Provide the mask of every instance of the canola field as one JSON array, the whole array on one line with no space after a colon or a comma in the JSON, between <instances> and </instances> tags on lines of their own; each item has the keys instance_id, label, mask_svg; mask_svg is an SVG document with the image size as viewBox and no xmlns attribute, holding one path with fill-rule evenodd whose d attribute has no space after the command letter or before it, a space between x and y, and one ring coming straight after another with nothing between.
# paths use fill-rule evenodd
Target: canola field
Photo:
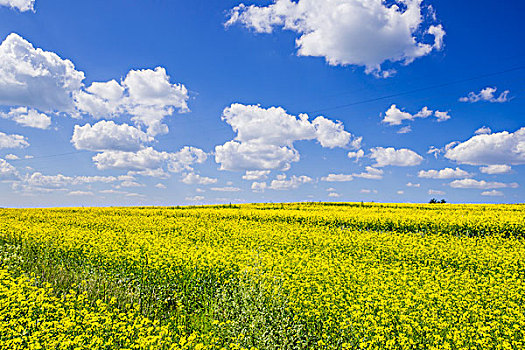
<instances>
[{"instance_id":1,"label":"canola field","mask_svg":"<svg viewBox=\"0 0 525 350\"><path fill-rule=\"evenodd\" d=\"M0 209L0 349L429 349L525 349L525 205L428 205L348 203L293 203L219 206L154 208Z\"/></svg>"}]
</instances>

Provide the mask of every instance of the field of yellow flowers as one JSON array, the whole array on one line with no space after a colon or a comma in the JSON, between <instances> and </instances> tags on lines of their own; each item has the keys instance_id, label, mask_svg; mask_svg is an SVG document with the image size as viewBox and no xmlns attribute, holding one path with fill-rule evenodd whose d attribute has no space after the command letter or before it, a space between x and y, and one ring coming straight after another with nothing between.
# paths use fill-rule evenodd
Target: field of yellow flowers
<instances>
[{"instance_id":1,"label":"field of yellow flowers","mask_svg":"<svg viewBox=\"0 0 525 350\"><path fill-rule=\"evenodd\" d=\"M191 207L28 209L0 209L0 349L402 349L525 349L525 205L430 205L343 203L292 203Z\"/></svg>"}]
</instances>

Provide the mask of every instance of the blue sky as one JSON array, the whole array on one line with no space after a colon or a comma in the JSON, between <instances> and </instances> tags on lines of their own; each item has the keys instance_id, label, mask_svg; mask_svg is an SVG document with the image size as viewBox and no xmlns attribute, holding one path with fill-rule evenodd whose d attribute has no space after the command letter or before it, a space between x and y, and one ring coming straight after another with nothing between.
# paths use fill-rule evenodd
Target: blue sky
<instances>
[{"instance_id":1,"label":"blue sky","mask_svg":"<svg viewBox=\"0 0 525 350\"><path fill-rule=\"evenodd\" d=\"M126 205L166 205L253 202L326 201L426 202L433 197L451 202L523 203L525 150L524 106L525 48L520 15L525 9L525 4L517 1L498 2L490 1L465 2L348 0L204 1L106 1L0 0L0 207Z\"/></svg>"}]
</instances>

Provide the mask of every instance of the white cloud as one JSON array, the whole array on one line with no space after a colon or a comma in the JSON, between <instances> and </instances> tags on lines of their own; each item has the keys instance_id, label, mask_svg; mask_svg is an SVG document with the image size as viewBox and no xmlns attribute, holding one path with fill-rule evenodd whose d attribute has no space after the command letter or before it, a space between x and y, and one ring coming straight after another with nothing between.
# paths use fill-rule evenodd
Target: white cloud
<instances>
[{"instance_id":1,"label":"white cloud","mask_svg":"<svg viewBox=\"0 0 525 350\"><path fill-rule=\"evenodd\" d=\"M175 153L171 153L168 163L168 170L175 173L183 171L191 171L194 169L190 166L193 164L200 164L206 161L208 155L204 151L198 148L189 146L182 147L182 149Z\"/></svg>"},{"instance_id":2,"label":"white cloud","mask_svg":"<svg viewBox=\"0 0 525 350\"><path fill-rule=\"evenodd\" d=\"M97 118L111 118L123 114L129 114L137 125L143 125L147 127L148 134L153 135L168 133L168 127L162 123L165 117L173 114L175 110L182 112L190 111L187 105L188 92L184 84L172 84L164 67L156 67L155 69L131 70L120 84L114 80L106 82L95 82L86 89L75 94L75 103L78 110L83 113L87 113Z\"/></svg>"},{"instance_id":3,"label":"white cloud","mask_svg":"<svg viewBox=\"0 0 525 350\"><path fill-rule=\"evenodd\" d=\"M241 189L237 187L233 187L229 186L230 187L213 187L209 189L213 191L224 192L239 192Z\"/></svg>"},{"instance_id":4,"label":"white cloud","mask_svg":"<svg viewBox=\"0 0 525 350\"><path fill-rule=\"evenodd\" d=\"M327 188L326 191L329 192L333 192L337 191L335 188L331 187L332 188Z\"/></svg>"},{"instance_id":5,"label":"white cloud","mask_svg":"<svg viewBox=\"0 0 525 350\"><path fill-rule=\"evenodd\" d=\"M363 189L362 190L361 188L360 193L369 194L374 193L372 194L377 194L378 192L377 190Z\"/></svg>"},{"instance_id":6,"label":"white cloud","mask_svg":"<svg viewBox=\"0 0 525 350\"><path fill-rule=\"evenodd\" d=\"M427 154L433 154L436 159L437 159L438 155L442 153L442 149L437 148L434 146L430 146L428 152L427 150Z\"/></svg>"},{"instance_id":7,"label":"white cloud","mask_svg":"<svg viewBox=\"0 0 525 350\"><path fill-rule=\"evenodd\" d=\"M434 113L434 115L437 119L438 123L439 122L445 121L450 119L452 117L447 113L449 112L440 111L436 110Z\"/></svg>"},{"instance_id":8,"label":"white cloud","mask_svg":"<svg viewBox=\"0 0 525 350\"><path fill-rule=\"evenodd\" d=\"M445 195L445 192L440 190L429 189L428 192L429 195Z\"/></svg>"},{"instance_id":9,"label":"white cloud","mask_svg":"<svg viewBox=\"0 0 525 350\"><path fill-rule=\"evenodd\" d=\"M328 194L328 198L329 197L337 198L340 197L340 194L339 194L335 192L332 192Z\"/></svg>"},{"instance_id":10,"label":"white cloud","mask_svg":"<svg viewBox=\"0 0 525 350\"><path fill-rule=\"evenodd\" d=\"M205 198L205 197L197 195L196 196L188 197L185 198L186 200L194 202L200 202L204 200Z\"/></svg>"},{"instance_id":11,"label":"white cloud","mask_svg":"<svg viewBox=\"0 0 525 350\"><path fill-rule=\"evenodd\" d=\"M482 173L491 174L501 174L508 173L512 170L511 166L507 165L490 165L485 167L481 167L480 170Z\"/></svg>"},{"instance_id":12,"label":"white cloud","mask_svg":"<svg viewBox=\"0 0 525 350\"><path fill-rule=\"evenodd\" d=\"M399 134L404 134L409 133L413 130L412 129L410 125L403 127L396 132Z\"/></svg>"},{"instance_id":13,"label":"white cloud","mask_svg":"<svg viewBox=\"0 0 525 350\"><path fill-rule=\"evenodd\" d=\"M339 121L335 122L326 118L319 116L312 121L312 125L314 126L316 135L316 139L318 140L322 147L332 148L339 147L343 147L347 145L350 141L352 135L348 132L344 130L343 124Z\"/></svg>"},{"instance_id":14,"label":"white cloud","mask_svg":"<svg viewBox=\"0 0 525 350\"><path fill-rule=\"evenodd\" d=\"M82 191L78 190L80 191L71 191L66 195L71 196L92 196L94 195L93 192L89 191Z\"/></svg>"},{"instance_id":15,"label":"white cloud","mask_svg":"<svg viewBox=\"0 0 525 350\"><path fill-rule=\"evenodd\" d=\"M114 80L93 83L87 88L83 87L84 73L76 70L74 64L69 60L60 58L57 54L37 48L17 34L11 33L0 45L0 105L29 107L28 113L19 116L17 122L35 126L35 118L39 118L39 126L45 125L45 116L35 110L54 112L65 112L75 116L82 114L89 114L96 118L114 118L122 115L131 116L132 121L138 126L145 126L149 135L153 136L168 132L168 128L162 121L177 110L182 113L189 111L187 104L189 98L187 88L182 84L170 82L170 77L162 66L154 69L131 70L120 83Z\"/></svg>"},{"instance_id":16,"label":"white cloud","mask_svg":"<svg viewBox=\"0 0 525 350\"><path fill-rule=\"evenodd\" d=\"M399 195L403 195L404 193L404 191L402 190L398 190L396 193Z\"/></svg>"},{"instance_id":17,"label":"white cloud","mask_svg":"<svg viewBox=\"0 0 525 350\"><path fill-rule=\"evenodd\" d=\"M145 185L132 180L128 180L124 181L117 186L115 187L119 188L123 188L140 187L144 187Z\"/></svg>"},{"instance_id":18,"label":"white cloud","mask_svg":"<svg viewBox=\"0 0 525 350\"><path fill-rule=\"evenodd\" d=\"M478 129L474 132L476 134L474 135L487 134L491 134L492 130L488 127L484 126Z\"/></svg>"},{"instance_id":19,"label":"white cloud","mask_svg":"<svg viewBox=\"0 0 525 350\"><path fill-rule=\"evenodd\" d=\"M103 151L114 150L132 152L140 150L144 143L153 141L153 138L142 131L132 126L125 124L118 125L112 121L107 121L103 120L93 125L87 124L83 126L75 125L73 134L71 141L76 149L81 149L95 151Z\"/></svg>"},{"instance_id":20,"label":"white cloud","mask_svg":"<svg viewBox=\"0 0 525 350\"><path fill-rule=\"evenodd\" d=\"M263 192L267 187L267 183L265 182L253 182L251 186L251 189L255 192Z\"/></svg>"},{"instance_id":21,"label":"white cloud","mask_svg":"<svg viewBox=\"0 0 525 350\"><path fill-rule=\"evenodd\" d=\"M33 48L32 44L13 32L0 45L0 94L0 105L26 106L47 112L56 111L67 111L72 112L74 109L72 95L81 88L84 77L84 73L76 70L72 62L61 58L55 53Z\"/></svg>"},{"instance_id":22,"label":"white cloud","mask_svg":"<svg viewBox=\"0 0 525 350\"><path fill-rule=\"evenodd\" d=\"M192 171L191 165L197 163L203 163L206 159L206 153L197 148L186 146L176 153L162 152L156 150L151 147L141 149L136 152L113 150L105 151L96 155L92 158L99 170L114 169L122 169L130 171L135 171L139 174L145 176L165 177L164 166L171 172Z\"/></svg>"},{"instance_id":23,"label":"white cloud","mask_svg":"<svg viewBox=\"0 0 525 350\"><path fill-rule=\"evenodd\" d=\"M297 117L289 114L281 107L263 108L257 105L233 104L229 107L224 109L222 119L230 125L237 134L235 139L215 147L215 161L221 165L220 170L269 170L273 169L288 170L291 163L299 161L300 156L292 143L302 140L316 140L324 147L332 148L336 147L355 146L361 142L361 138L352 139L352 135L344 129L342 124L338 121L334 122L321 116L310 122L307 114L301 114Z\"/></svg>"},{"instance_id":24,"label":"white cloud","mask_svg":"<svg viewBox=\"0 0 525 350\"><path fill-rule=\"evenodd\" d=\"M445 157L461 164L478 165L498 165L505 164L512 165L525 164L525 127L524 127L512 133L505 131L497 133L476 135L464 142L455 144L446 151Z\"/></svg>"},{"instance_id":25,"label":"white cloud","mask_svg":"<svg viewBox=\"0 0 525 350\"><path fill-rule=\"evenodd\" d=\"M288 180L286 175L282 174L283 175L278 175L276 179L271 181L270 188L276 190L283 190L294 189L298 188L302 184L309 183L313 181L313 179L307 176L301 175L303 176L296 176L294 175L290 178Z\"/></svg>"},{"instance_id":26,"label":"white cloud","mask_svg":"<svg viewBox=\"0 0 525 350\"><path fill-rule=\"evenodd\" d=\"M220 170L230 170L271 169L278 169L284 171L290 169L290 163L299 161L300 157L299 153L294 149L287 146L279 146L256 143L242 143L235 141L230 141L215 147L215 161L221 165Z\"/></svg>"},{"instance_id":27,"label":"white cloud","mask_svg":"<svg viewBox=\"0 0 525 350\"><path fill-rule=\"evenodd\" d=\"M485 189L508 188L516 188L520 186L516 183L510 183L492 182L488 182L484 180L479 181L472 179L463 179L461 180L456 180L450 183L450 186L454 188L466 188Z\"/></svg>"},{"instance_id":28,"label":"white cloud","mask_svg":"<svg viewBox=\"0 0 525 350\"><path fill-rule=\"evenodd\" d=\"M270 172L269 170L262 170L260 171L256 170L254 171L247 171L246 170L245 175L242 176L242 179L247 180L265 180Z\"/></svg>"},{"instance_id":29,"label":"white cloud","mask_svg":"<svg viewBox=\"0 0 525 350\"><path fill-rule=\"evenodd\" d=\"M29 146L29 144L24 136L15 134L7 134L0 132L0 149L5 148L24 148Z\"/></svg>"},{"instance_id":30,"label":"white cloud","mask_svg":"<svg viewBox=\"0 0 525 350\"><path fill-rule=\"evenodd\" d=\"M401 125L405 120L412 121L417 118L427 118L433 115L437 120L439 122L450 119L450 115L448 115L448 112L434 111L430 110L426 106L422 108L418 113L412 114L408 112L400 110L395 104L392 104L388 110L386 111L382 122L391 125ZM398 133L407 133L411 131L410 127L406 127L401 129Z\"/></svg>"},{"instance_id":31,"label":"white cloud","mask_svg":"<svg viewBox=\"0 0 525 350\"><path fill-rule=\"evenodd\" d=\"M469 92L468 96L459 98L459 102L468 102L472 103L480 101L483 101L495 103L501 103L509 101L508 95L510 91L506 90L497 97L495 95L497 88L493 87L486 87L477 94L473 92Z\"/></svg>"},{"instance_id":32,"label":"white cloud","mask_svg":"<svg viewBox=\"0 0 525 350\"><path fill-rule=\"evenodd\" d=\"M140 150L136 152L132 152L111 150L100 153L92 157L93 160L99 170L114 169L136 170L140 171L141 170L160 168L164 162L170 158L170 153L156 151L151 146Z\"/></svg>"},{"instance_id":33,"label":"white cloud","mask_svg":"<svg viewBox=\"0 0 525 350\"><path fill-rule=\"evenodd\" d=\"M45 175L39 172L35 172L31 174L27 174L17 182L12 185L15 190L22 190L28 192L35 190L38 191L44 191L62 189L71 186L76 186L88 184L101 183L107 184L115 182L125 178L126 176L122 177L108 176L67 176L62 174L50 175Z\"/></svg>"},{"instance_id":34,"label":"white cloud","mask_svg":"<svg viewBox=\"0 0 525 350\"><path fill-rule=\"evenodd\" d=\"M364 151L362 149L358 149L360 150L353 152L355 151L348 152L347 156L351 159L354 158L356 159L356 163L361 158L364 156Z\"/></svg>"},{"instance_id":35,"label":"white cloud","mask_svg":"<svg viewBox=\"0 0 525 350\"><path fill-rule=\"evenodd\" d=\"M492 191L484 191L480 194L483 196L503 196L504 194L500 191L494 190L490 190Z\"/></svg>"},{"instance_id":36,"label":"white cloud","mask_svg":"<svg viewBox=\"0 0 525 350\"><path fill-rule=\"evenodd\" d=\"M374 166L378 167L391 166L412 166L419 165L423 159L420 155L413 151L408 149L396 149L392 147L385 148L381 147L376 147L371 149L371 158L375 159L376 163Z\"/></svg>"},{"instance_id":37,"label":"white cloud","mask_svg":"<svg viewBox=\"0 0 525 350\"><path fill-rule=\"evenodd\" d=\"M0 117L2 117L6 119L10 119L23 126L36 128L43 129L47 129L51 124L51 118L44 113L40 113L34 109L29 109L26 107L20 107L16 108L11 108L9 112L5 113L0 113Z\"/></svg>"},{"instance_id":38,"label":"white cloud","mask_svg":"<svg viewBox=\"0 0 525 350\"><path fill-rule=\"evenodd\" d=\"M409 63L415 59L426 55L435 49L442 49L444 32L441 25L427 26L423 19L421 0L411 0L403 1L403 10L396 4L387 5L382 0L300 0L296 2L289 0L276 0L268 6L247 6L242 4L232 9L226 26L240 23L258 33L271 33L276 26L296 32L299 36L296 42L299 56L323 57L331 65L355 65L367 67L365 72L383 76L391 75L392 71L381 71L381 66L385 61ZM433 36L433 43L425 43L419 39L422 33Z\"/></svg>"},{"instance_id":39,"label":"white cloud","mask_svg":"<svg viewBox=\"0 0 525 350\"><path fill-rule=\"evenodd\" d=\"M419 188L421 185L419 183L415 183L409 182L405 185L408 187L410 187Z\"/></svg>"},{"instance_id":40,"label":"white cloud","mask_svg":"<svg viewBox=\"0 0 525 350\"><path fill-rule=\"evenodd\" d=\"M14 166L13 166L4 159L0 158L0 180L13 179L17 178L19 176L18 172Z\"/></svg>"},{"instance_id":41,"label":"white cloud","mask_svg":"<svg viewBox=\"0 0 525 350\"><path fill-rule=\"evenodd\" d=\"M433 46L435 49L440 50L443 48L444 42L444 37L446 33L443 28L444 27L441 24L437 25L431 25L427 31L427 33L428 33L434 36L435 40ZM435 12L434 15L434 20L436 20L435 16Z\"/></svg>"},{"instance_id":42,"label":"white cloud","mask_svg":"<svg viewBox=\"0 0 525 350\"><path fill-rule=\"evenodd\" d=\"M443 168L445 169L437 170L432 169L427 171L423 170L419 170L418 177L423 178L440 179L463 178L472 176L472 174L459 168L454 169L450 168Z\"/></svg>"},{"instance_id":43,"label":"white cloud","mask_svg":"<svg viewBox=\"0 0 525 350\"><path fill-rule=\"evenodd\" d=\"M331 182L346 182L351 181L353 180L353 176L348 174L329 174L328 176L324 177L321 178L322 181Z\"/></svg>"},{"instance_id":44,"label":"white cloud","mask_svg":"<svg viewBox=\"0 0 525 350\"><path fill-rule=\"evenodd\" d=\"M352 174L353 177L357 177L361 178L379 180L383 178L383 170L374 168L375 167L368 166L365 168L366 172Z\"/></svg>"},{"instance_id":45,"label":"white cloud","mask_svg":"<svg viewBox=\"0 0 525 350\"><path fill-rule=\"evenodd\" d=\"M208 185L217 183L218 180L215 178L205 177L198 174L193 173L189 173L185 175L182 178L181 182L185 183L186 184L191 184Z\"/></svg>"},{"instance_id":46,"label":"white cloud","mask_svg":"<svg viewBox=\"0 0 525 350\"><path fill-rule=\"evenodd\" d=\"M32 11L34 12L34 6L35 0L0 0L0 6L5 6L9 7L13 9L17 9L21 12Z\"/></svg>"},{"instance_id":47,"label":"white cloud","mask_svg":"<svg viewBox=\"0 0 525 350\"><path fill-rule=\"evenodd\" d=\"M157 188L162 189L166 189L167 187L167 186L161 183L158 183L154 186Z\"/></svg>"},{"instance_id":48,"label":"white cloud","mask_svg":"<svg viewBox=\"0 0 525 350\"><path fill-rule=\"evenodd\" d=\"M15 160L20 159L19 157L13 154L6 154L4 158L8 160Z\"/></svg>"}]
</instances>

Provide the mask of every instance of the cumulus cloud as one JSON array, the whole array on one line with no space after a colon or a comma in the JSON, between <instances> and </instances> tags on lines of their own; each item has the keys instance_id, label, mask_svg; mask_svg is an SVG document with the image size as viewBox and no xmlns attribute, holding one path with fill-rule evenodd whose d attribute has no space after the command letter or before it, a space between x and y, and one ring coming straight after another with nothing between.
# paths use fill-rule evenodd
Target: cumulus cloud
<instances>
[{"instance_id":1,"label":"cumulus cloud","mask_svg":"<svg viewBox=\"0 0 525 350\"><path fill-rule=\"evenodd\" d=\"M214 187L210 188L210 190L220 192L239 192L241 189L237 187L227 186L225 187Z\"/></svg>"},{"instance_id":2,"label":"cumulus cloud","mask_svg":"<svg viewBox=\"0 0 525 350\"><path fill-rule=\"evenodd\" d=\"M480 194L483 196L503 196L504 194L500 191L494 190L490 190L492 191L484 191Z\"/></svg>"},{"instance_id":3,"label":"cumulus cloud","mask_svg":"<svg viewBox=\"0 0 525 350\"><path fill-rule=\"evenodd\" d=\"M190 166L193 164L200 164L207 160L207 155L204 151L200 149L195 147L186 146L182 148L182 149L175 153L171 153L167 166L169 171L175 173L183 171L191 171L194 169Z\"/></svg>"},{"instance_id":4,"label":"cumulus cloud","mask_svg":"<svg viewBox=\"0 0 525 350\"><path fill-rule=\"evenodd\" d=\"M122 169L130 171L138 171L141 175L152 176L164 175L164 167L171 172L179 172L184 170L193 171L191 165L197 163L203 163L206 159L206 153L200 149L187 146L175 153L161 152L156 150L151 147L141 149L136 152L113 150L105 151L96 155L92 158L99 170L114 169Z\"/></svg>"},{"instance_id":5,"label":"cumulus cloud","mask_svg":"<svg viewBox=\"0 0 525 350\"><path fill-rule=\"evenodd\" d=\"M89 191L83 191L77 190L79 191L71 191L66 195L71 196L92 196L94 195L93 192Z\"/></svg>"},{"instance_id":6,"label":"cumulus cloud","mask_svg":"<svg viewBox=\"0 0 525 350\"><path fill-rule=\"evenodd\" d=\"M329 196L327 197L336 198L340 197L340 194L335 192L331 192L327 195Z\"/></svg>"},{"instance_id":7,"label":"cumulus cloud","mask_svg":"<svg viewBox=\"0 0 525 350\"><path fill-rule=\"evenodd\" d=\"M299 36L296 42L298 56L307 56L324 57L329 65L351 65L364 66L366 72L385 77L391 75L394 71L382 71L381 65L386 61L408 63L431 52L442 48L445 32L441 25L431 25L425 22L421 0L410 0L402 1L402 5L386 3L380 0L301 0L297 1L285 0L275 0L272 4L265 6L247 5L242 4L233 8L226 26L239 23L258 33L270 33L277 27L296 32ZM422 34L433 37L433 40L421 40Z\"/></svg>"},{"instance_id":8,"label":"cumulus cloud","mask_svg":"<svg viewBox=\"0 0 525 350\"><path fill-rule=\"evenodd\" d=\"M10 7L10 8L19 10L20 12L33 11L34 13L34 6L35 0L0 0L0 6L5 6Z\"/></svg>"},{"instance_id":9,"label":"cumulus cloud","mask_svg":"<svg viewBox=\"0 0 525 350\"><path fill-rule=\"evenodd\" d=\"M90 184L101 183L106 184L124 180L130 177L126 175L120 176L67 176L62 174L50 175L45 175L39 172L35 172L27 175L19 178L21 179L12 185L15 190L20 190L28 192L35 191L47 191L60 189L64 189L70 186L76 186Z\"/></svg>"},{"instance_id":10,"label":"cumulus cloud","mask_svg":"<svg viewBox=\"0 0 525 350\"><path fill-rule=\"evenodd\" d=\"M10 160L15 160L20 159L17 155L11 154L7 154L6 156L5 154L5 159Z\"/></svg>"},{"instance_id":11,"label":"cumulus cloud","mask_svg":"<svg viewBox=\"0 0 525 350\"><path fill-rule=\"evenodd\" d=\"M95 82L85 89L75 94L75 105L80 112L89 114L96 118L109 118L116 117L122 114L129 114L137 125L143 125L147 127L148 134L153 135L168 133L168 127L162 123L164 118L174 113L174 111L185 112L190 111L187 105L188 95L187 88L182 84L172 84L164 67L157 67L153 69L131 70L120 84L114 80L103 82Z\"/></svg>"},{"instance_id":12,"label":"cumulus cloud","mask_svg":"<svg viewBox=\"0 0 525 350\"><path fill-rule=\"evenodd\" d=\"M0 94L0 104L6 105L25 106L48 112L55 111L63 111L70 112L74 111L73 94L81 89L84 73L76 70L72 62L66 59L60 58L57 54L37 48L17 34L11 33L0 45Z\"/></svg>"},{"instance_id":13,"label":"cumulus cloud","mask_svg":"<svg viewBox=\"0 0 525 350\"><path fill-rule=\"evenodd\" d=\"M348 174L329 174L328 176L324 177L321 178L322 181L331 182L346 182L351 181L353 180L353 176Z\"/></svg>"},{"instance_id":14,"label":"cumulus cloud","mask_svg":"<svg viewBox=\"0 0 525 350\"><path fill-rule=\"evenodd\" d=\"M409 182L405 185L408 187L412 187L419 188L421 185L419 183L415 183Z\"/></svg>"},{"instance_id":15,"label":"cumulus cloud","mask_svg":"<svg viewBox=\"0 0 525 350\"><path fill-rule=\"evenodd\" d=\"M16 108L11 108L9 112L5 113L0 113L0 117L7 119L10 119L19 124L23 126L36 128L41 129L47 129L51 124L51 118L45 114L41 113L34 109L29 109L26 107L20 107Z\"/></svg>"},{"instance_id":16,"label":"cumulus cloud","mask_svg":"<svg viewBox=\"0 0 525 350\"><path fill-rule=\"evenodd\" d=\"M267 187L267 183L265 182L253 182L251 186L252 191L257 192L263 192Z\"/></svg>"},{"instance_id":17,"label":"cumulus cloud","mask_svg":"<svg viewBox=\"0 0 525 350\"><path fill-rule=\"evenodd\" d=\"M396 132L399 134L404 134L409 133L413 130L412 129L410 125L403 127Z\"/></svg>"},{"instance_id":18,"label":"cumulus cloud","mask_svg":"<svg viewBox=\"0 0 525 350\"><path fill-rule=\"evenodd\" d=\"M83 126L75 125L73 134L71 141L75 148L84 150L99 151L115 150L132 152L137 151L142 148L144 143L153 141L153 138L135 127L125 124L118 125L112 121L105 121L103 120L93 125L87 124Z\"/></svg>"},{"instance_id":19,"label":"cumulus cloud","mask_svg":"<svg viewBox=\"0 0 525 350\"><path fill-rule=\"evenodd\" d=\"M488 127L484 126L478 129L474 132L476 136L477 135L484 134L489 134L493 131Z\"/></svg>"},{"instance_id":20,"label":"cumulus cloud","mask_svg":"<svg viewBox=\"0 0 525 350\"><path fill-rule=\"evenodd\" d=\"M375 159L376 163L374 166L378 167L391 166L412 166L419 165L423 159L420 155L413 151L408 149L396 149L392 147L385 148L381 147L376 147L371 149L371 158Z\"/></svg>"},{"instance_id":21,"label":"cumulus cloud","mask_svg":"<svg viewBox=\"0 0 525 350\"><path fill-rule=\"evenodd\" d=\"M365 168L366 172L356 173L352 174L353 177L357 177L361 178L379 180L383 178L383 170L374 168L375 167L368 166Z\"/></svg>"},{"instance_id":22,"label":"cumulus cloud","mask_svg":"<svg viewBox=\"0 0 525 350\"><path fill-rule=\"evenodd\" d=\"M13 106L21 106L29 108L24 118L19 117L19 122L34 125L35 118L39 118L41 126L45 116L36 110L47 112L64 112L75 116L87 114L97 118L114 118L122 115L131 116L132 121L138 126L146 126L148 134L153 136L168 132L168 128L162 121L176 111L183 113L189 111L187 104L189 98L187 89L183 84L170 82L171 78L163 67L152 69L130 70L122 81L111 80L106 82L94 82L88 87L84 87L83 82L85 76L83 72L76 70L71 60L63 59L54 53L37 48L17 34L11 33L0 45L0 105Z\"/></svg>"},{"instance_id":23,"label":"cumulus cloud","mask_svg":"<svg viewBox=\"0 0 525 350\"><path fill-rule=\"evenodd\" d=\"M508 173L512 170L511 166L502 164L503 165L491 165L479 168L482 173L491 174L501 174Z\"/></svg>"},{"instance_id":24,"label":"cumulus cloud","mask_svg":"<svg viewBox=\"0 0 525 350\"><path fill-rule=\"evenodd\" d=\"M18 172L14 166L13 166L4 159L0 158L0 180L5 180L14 179L18 177L19 176Z\"/></svg>"},{"instance_id":25,"label":"cumulus cloud","mask_svg":"<svg viewBox=\"0 0 525 350\"><path fill-rule=\"evenodd\" d=\"M354 158L355 158L356 163L361 158L364 156L364 151L362 149L358 149L360 150L348 152L347 156L351 159Z\"/></svg>"},{"instance_id":26,"label":"cumulus cloud","mask_svg":"<svg viewBox=\"0 0 525 350\"><path fill-rule=\"evenodd\" d=\"M434 111L425 106L418 112L414 114L401 110L393 103L385 113L382 122L391 125L401 125L405 120L412 121L417 118L426 118L433 115L437 120L439 122L444 121L450 119L450 115L448 115L448 112ZM402 128L398 133L405 133L410 132L410 128L403 130Z\"/></svg>"},{"instance_id":27,"label":"cumulus cloud","mask_svg":"<svg viewBox=\"0 0 525 350\"><path fill-rule=\"evenodd\" d=\"M375 190L366 189L362 189L361 188L360 193L369 194L377 194L378 192L378 191L374 189Z\"/></svg>"},{"instance_id":28,"label":"cumulus cloud","mask_svg":"<svg viewBox=\"0 0 525 350\"><path fill-rule=\"evenodd\" d=\"M418 177L423 178L440 179L463 178L472 176L472 174L459 168L454 169L450 168L443 168L445 169L437 170L432 169L427 171L423 170L419 170Z\"/></svg>"},{"instance_id":29,"label":"cumulus cloud","mask_svg":"<svg viewBox=\"0 0 525 350\"><path fill-rule=\"evenodd\" d=\"M508 90L504 90L497 98L495 95L497 88L493 87L487 87L483 89L478 93L469 92L468 96L459 98L459 102L468 102L472 103L482 101L490 102L495 103L501 103L509 101L508 94L511 92Z\"/></svg>"},{"instance_id":30,"label":"cumulus cloud","mask_svg":"<svg viewBox=\"0 0 525 350\"><path fill-rule=\"evenodd\" d=\"M276 179L271 181L270 188L276 190L286 190L299 188L298 187L303 184L313 182L313 179L309 177L304 175L298 176L293 175L293 176L289 178L284 174L280 174L282 175L278 175Z\"/></svg>"},{"instance_id":31,"label":"cumulus cloud","mask_svg":"<svg viewBox=\"0 0 525 350\"><path fill-rule=\"evenodd\" d=\"M229 141L222 145L215 146L215 161L221 165L221 170L242 170L246 171L279 169L280 170L288 170L291 163L299 161L300 155L294 147L294 142L304 140L316 140L324 147L330 148L360 145L361 138L353 138L349 132L345 131L341 122L335 122L320 116L310 121L308 115L301 113L298 117L288 114L282 107L263 108L257 105L232 104L231 106L224 109L222 119L228 123L237 134L234 140Z\"/></svg>"},{"instance_id":32,"label":"cumulus cloud","mask_svg":"<svg viewBox=\"0 0 525 350\"><path fill-rule=\"evenodd\" d=\"M181 182L185 183L186 184L191 184L208 185L217 183L218 180L215 178L206 177L195 173L188 173L182 177Z\"/></svg>"},{"instance_id":33,"label":"cumulus cloud","mask_svg":"<svg viewBox=\"0 0 525 350\"><path fill-rule=\"evenodd\" d=\"M450 186L454 188L463 188L486 189L509 188L516 188L520 186L516 183L510 183L492 182L488 182L484 180L479 181L472 179L463 179L461 180L456 180L450 183Z\"/></svg>"},{"instance_id":34,"label":"cumulus cloud","mask_svg":"<svg viewBox=\"0 0 525 350\"><path fill-rule=\"evenodd\" d=\"M497 133L476 135L464 142L455 144L446 151L445 157L461 164L478 165L502 165L500 164L514 165L525 164L525 126L512 133L507 131Z\"/></svg>"},{"instance_id":35,"label":"cumulus cloud","mask_svg":"<svg viewBox=\"0 0 525 350\"><path fill-rule=\"evenodd\" d=\"M29 144L24 136L15 134L6 134L2 132L0 132L0 149L5 148L24 148L29 146Z\"/></svg>"},{"instance_id":36,"label":"cumulus cloud","mask_svg":"<svg viewBox=\"0 0 525 350\"><path fill-rule=\"evenodd\" d=\"M257 171L259 170L255 170L253 171L247 171L246 170L245 175L242 176L242 179L247 180L265 180L270 172L269 170L265 170Z\"/></svg>"}]
</instances>

